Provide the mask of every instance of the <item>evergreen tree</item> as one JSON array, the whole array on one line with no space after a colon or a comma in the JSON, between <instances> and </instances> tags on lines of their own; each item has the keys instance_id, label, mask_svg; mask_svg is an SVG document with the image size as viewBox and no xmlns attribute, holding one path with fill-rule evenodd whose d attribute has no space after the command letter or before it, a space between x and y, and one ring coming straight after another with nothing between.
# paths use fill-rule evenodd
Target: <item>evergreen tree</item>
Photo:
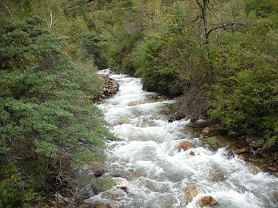
<instances>
[{"instance_id":1,"label":"evergreen tree","mask_svg":"<svg viewBox=\"0 0 278 208\"><path fill-rule=\"evenodd\" d=\"M87 102L89 93L95 93L98 89L94 83L100 83L98 76L93 72L83 71L75 66L62 49L65 45L65 38L51 34L48 30L41 27L44 23L38 18L32 18L25 21L7 21L1 18L0 29L0 60L1 64L0 77L0 85L1 89L0 96L0 152L1 156L0 175L1 182L0 189L0 201L4 207L17 207L25 204L40 204L36 200L41 200L45 195L45 190L51 191L64 183L74 167L80 166L91 160L103 161L104 157L104 146L105 140L112 137L107 128L100 110ZM88 80L79 80L83 75Z\"/></svg>"}]
</instances>

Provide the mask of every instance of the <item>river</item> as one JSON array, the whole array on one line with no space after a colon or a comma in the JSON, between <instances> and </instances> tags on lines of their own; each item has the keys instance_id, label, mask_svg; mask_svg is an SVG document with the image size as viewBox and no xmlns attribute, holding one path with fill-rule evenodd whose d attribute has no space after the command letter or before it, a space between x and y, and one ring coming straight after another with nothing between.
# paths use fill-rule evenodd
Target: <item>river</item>
<instances>
[{"instance_id":1,"label":"river","mask_svg":"<svg viewBox=\"0 0 278 208\"><path fill-rule=\"evenodd\" d=\"M105 104L99 105L104 114L107 121L112 124L111 132L122 140L107 143L108 149L108 162L110 169L108 174L114 178L118 186L112 189L94 196L87 201L93 202L108 203L114 208L191 208L198 207L197 203L203 196L211 196L219 203L212 207L231 208L270 208L278 207L278 178L263 172L253 174L249 165L243 161L229 154L226 148L221 148L216 151L209 150L203 140L185 131L185 125L190 121L184 120L168 122L163 115L169 105L173 104L174 100L162 100L154 93L142 91L141 79L121 74L111 74L110 76L120 84L120 89L114 97L107 99ZM203 190L190 202L186 202L186 187L197 184ZM182 141L189 141L193 144L194 148L178 152L177 147ZM135 105L129 106L133 100Z\"/></svg>"}]
</instances>

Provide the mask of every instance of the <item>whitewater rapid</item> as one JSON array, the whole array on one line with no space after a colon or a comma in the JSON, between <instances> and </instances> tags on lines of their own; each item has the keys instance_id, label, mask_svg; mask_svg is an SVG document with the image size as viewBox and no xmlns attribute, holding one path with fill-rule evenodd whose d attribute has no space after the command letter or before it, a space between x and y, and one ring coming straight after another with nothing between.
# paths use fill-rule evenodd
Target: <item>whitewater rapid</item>
<instances>
[{"instance_id":1,"label":"whitewater rapid","mask_svg":"<svg viewBox=\"0 0 278 208\"><path fill-rule=\"evenodd\" d=\"M92 197L87 201L110 204L114 208L193 208L198 207L197 202L204 196L212 196L219 204L213 207L233 208L271 208L278 207L278 178L263 172L253 174L250 166L241 160L231 156L225 148L221 148L216 151L209 150L203 140L185 131L185 126L189 121L184 119L172 122L168 122L165 118L164 113L168 106L174 103L174 100L163 100L154 93L142 91L141 79L121 74L110 74L120 85L119 91L114 97L106 99L106 103L97 106L103 111L106 121L112 124L111 132L122 140L107 143L108 151L108 159L107 164L110 168L107 174L115 179L117 186ZM188 186L196 184L204 189L206 193L200 193L191 202L187 202L185 190ZM195 148L177 152L177 145L183 141L190 141ZM136 102L134 106L128 106L132 102ZM126 190L118 188L125 186Z\"/></svg>"}]
</instances>

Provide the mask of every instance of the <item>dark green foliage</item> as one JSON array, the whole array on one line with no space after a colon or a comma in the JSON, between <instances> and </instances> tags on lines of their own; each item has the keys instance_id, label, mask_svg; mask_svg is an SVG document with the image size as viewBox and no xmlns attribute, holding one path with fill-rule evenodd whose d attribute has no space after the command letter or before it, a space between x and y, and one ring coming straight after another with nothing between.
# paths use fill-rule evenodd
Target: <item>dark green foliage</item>
<instances>
[{"instance_id":1,"label":"dark green foliage","mask_svg":"<svg viewBox=\"0 0 278 208\"><path fill-rule=\"evenodd\" d=\"M107 42L104 37L101 36L97 34L85 34L83 37L83 42L81 47L87 52L88 56L88 57L92 56L94 60L96 65L99 69L104 69L108 68L106 57L108 56L106 55L107 49Z\"/></svg>"},{"instance_id":2,"label":"dark green foliage","mask_svg":"<svg viewBox=\"0 0 278 208\"><path fill-rule=\"evenodd\" d=\"M108 55L108 59L109 67L113 70L117 70L121 69L121 72L126 73L132 75L134 75L135 71L134 65L132 59L133 59L132 54L131 54L137 42L140 42L141 39L143 34L139 32L135 35L130 34L120 35L115 40L117 44L111 46L114 46L109 50Z\"/></svg>"},{"instance_id":3,"label":"dark green foliage","mask_svg":"<svg viewBox=\"0 0 278 208\"><path fill-rule=\"evenodd\" d=\"M76 18L76 17L85 15L86 11L86 3L89 1L87 0L79 0L75 1L69 1L69 5L65 8L64 13L66 17L71 18Z\"/></svg>"},{"instance_id":4,"label":"dark green foliage","mask_svg":"<svg viewBox=\"0 0 278 208\"><path fill-rule=\"evenodd\" d=\"M278 103L277 100L277 83L278 75L277 70L274 70L265 66L255 69L242 71L230 78L231 85L215 85L216 93L213 93L214 99L212 103L213 108L210 112L210 114L213 118L218 119L226 126L229 128L233 128L237 129L250 127L254 127L260 130L271 132L273 131L276 125L276 119Z\"/></svg>"},{"instance_id":5,"label":"dark green foliage","mask_svg":"<svg viewBox=\"0 0 278 208\"><path fill-rule=\"evenodd\" d=\"M159 28L147 35L142 43L138 46L133 54L134 65L136 66L136 74L142 77L143 86L146 90L159 92L159 93L167 95L178 95L181 93L182 89L177 82L179 71L187 67L183 65L189 55L190 48L188 51L190 41L185 30L183 30L185 22L181 20L186 10L183 4L179 4L170 11L173 13L180 14L171 19L170 15L159 27Z\"/></svg>"},{"instance_id":6,"label":"dark green foliage","mask_svg":"<svg viewBox=\"0 0 278 208\"><path fill-rule=\"evenodd\" d=\"M270 137L265 147L269 147L274 144L277 137L277 117L278 113L277 86L278 71L276 58L278 53L277 48L277 14L272 13L268 18L259 18L256 25L242 29L241 31L227 35L222 39L225 41L211 51L211 62L214 69L218 84L214 84L210 90L210 109L209 113L212 118L217 120L223 125L229 128L237 130L251 127L259 130ZM256 22L253 19L252 23Z\"/></svg>"},{"instance_id":7,"label":"dark green foliage","mask_svg":"<svg viewBox=\"0 0 278 208\"><path fill-rule=\"evenodd\" d=\"M277 13L278 7L276 0L248 0L246 4L246 6L245 10L248 15L251 11L254 11L256 15L256 16L263 17L263 18L268 17L274 13Z\"/></svg>"},{"instance_id":8,"label":"dark green foliage","mask_svg":"<svg viewBox=\"0 0 278 208\"><path fill-rule=\"evenodd\" d=\"M35 198L42 200L38 195L45 196L44 190L55 190L56 186L60 186L73 167L78 167L91 160L103 161L104 157L104 139L113 138L106 127L102 114L98 108L87 103L87 99L99 89L93 82L100 83L98 76L94 72L82 71L82 67L76 67L62 50L65 45L65 40L40 27L41 21L35 18L20 22L1 20L0 33L0 59L1 63L0 78L0 123L1 185L2 194L0 199L3 206L17 207L24 204L37 203ZM86 77L80 81L81 76Z\"/></svg>"}]
</instances>

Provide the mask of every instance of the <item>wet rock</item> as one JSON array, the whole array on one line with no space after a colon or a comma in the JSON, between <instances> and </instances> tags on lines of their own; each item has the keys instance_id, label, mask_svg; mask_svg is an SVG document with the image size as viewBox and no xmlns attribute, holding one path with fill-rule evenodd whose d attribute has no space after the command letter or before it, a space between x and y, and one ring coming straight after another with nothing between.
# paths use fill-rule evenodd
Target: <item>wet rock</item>
<instances>
[{"instance_id":1,"label":"wet rock","mask_svg":"<svg viewBox=\"0 0 278 208\"><path fill-rule=\"evenodd\" d=\"M172 122L176 120L174 116L172 115L168 116L167 115L167 120L168 122Z\"/></svg>"},{"instance_id":2,"label":"wet rock","mask_svg":"<svg viewBox=\"0 0 278 208\"><path fill-rule=\"evenodd\" d=\"M118 188L122 190L126 193L128 193L128 188L125 186L119 186Z\"/></svg>"},{"instance_id":3,"label":"wet rock","mask_svg":"<svg viewBox=\"0 0 278 208\"><path fill-rule=\"evenodd\" d=\"M139 104L137 101L130 101L132 102L128 103L128 106L135 106Z\"/></svg>"},{"instance_id":4,"label":"wet rock","mask_svg":"<svg viewBox=\"0 0 278 208\"><path fill-rule=\"evenodd\" d=\"M215 181L223 181L225 178L223 172L220 170L215 170L212 174L212 179Z\"/></svg>"},{"instance_id":5,"label":"wet rock","mask_svg":"<svg viewBox=\"0 0 278 208\"><path fill-rule=\"evenodd\" d=\"M189 120L190 118L190 124L189 122L186 126L194 128L204 128L209 125L209 122L208 122L204 120L197 120L196 118L192 117L190 117L190 116L185 119Z\"/></svg>"},{"instance_id":6,"label":"wet rock","mask_svg":"<svg viewBox=\"0 0 278 208\"><path fill-rule=\"evenodd\" d=\"M185 114L181 112L175 112L174 115L175 120L180 120L184 118L185 118Z\"/></svg>"},{"instance_id":7,"label":"wet rock","mask_svg":"<svg viewBox=\"0 0 278 208\"><path fill-rule=\"evenodd\" d=\"M238 154L243 153L247 153L251 152L251 149L253 148L249 147L244 147L242 148L233 150L236 151L234 152Z\"/></svg>"},{"instance_id":8,"label":"wet rock","mask_svg":"<svg viewBox=\"0 0 278 208\"><path fill-rule=\"evenodd\" d=\"M254 128L250 128L245 130L245 134L249 135L253 135L257 134L257 132Z\"/></svg>"},{"instance_id":9,"label":"wet rock","mask_svg":"<svg viewBox=\"0 0 278 208\"><path fill-rule=\"evenodd\" d=\"M177 149L179 153L182 149L185 150L192 148L193 148L193 144L191 142L185 141L183 142L177 146Z\"/></svg>"},{"instance_id":10,"label":"wet rock","mask_svg":"<svg viewBox=\"0 0 278 208\"><path fill-rule=\"evenodd\" d=\"M96 177L100 177L106 172L108 171L106 170L102 167L94 166L96 167L90 167L86 169L86 171L92 174Z\"/></svg>"},{"instance_id":11,"label":"wet rock","mask_svg":"<svg viewBox=\"0 0 278 208\"><path fill-rule=\"evenodd\" d=\"M262 137L258 137L253 135L246 135L246 140L249 144L251 147L257 147L255 148L260 147L261 147L263 146L265 141Z\"/></svg>"},{"instance_id":12,"label":"wet rock","mask_svg":"<svg viewBox=\"0 0 278 208\"><path fill-rule=\"evenodd\" d=\"M141 126L142 128L149 127L151 125L148 123L143 123Z\"/></svg>"},{"instance_id":13,"label":"wet rock","mask_svg":"<svg viewBox=\"0 0 278 208\"><path fill-rule=\"evenodd\" d=\"M265 150L261 149L259 152L259 153L262 157L267 158L271 156L270 152L269 152Z\"/></svg>"},{"instance_id":14,"label":"wet rock","mask_svg":"<svg viewBox=\"0 0 278 208\"><path fill-rule=\"evenodd\" d=\"M99 98L98 99L97 104L101 105L99 104L105 104L106 102L106 100L101 97Z\"/></svg>"},{"instance_id":15,"label":"wet rock","mask_svg":"<svg viewBox=\"0 0 278 208\"><path fill-rule=\"evenodd\" d=\"M192 156L195 156L195 154L192 150L189 154Z\"/></svg>"},{"instance_id":16,"label":"wet rock","mask_svg":"<svg viewBox=\"0 0 278 208\"><path fill-rule=\"evenodd\" d=\"M163 97L154 97L146 101L146 103L153 103L158 102L162 102L166 99Z\"/></svg>"},{"instance_id":17,"label":"wet rock","mask_svg":"<svg viewBox=\"0 0 278 208\"><path fill-rule=\"evenodd\" d=\"M166 100L165 99L164 97L158 97L156 101L158 102L162 102Z\"/></svg>"},{"instance_id":18,"label":"wet rock","mask_svg":"<svg viewBox=\"0 0 278 208\"><path fill-rule=\"evenodd\" d=\"M101 169L96 169L94 172L95 177L99 177L103 175L106 171L104 169L100 168Z\"/></svg>"},{"instance_id":19,"label":"wet rock","mask_svg":"<svg viewBox=\"0 0 278 208\"><path fill-rule=\"evenodd\" d=\"M248 154L246 153L241 153L237 155L238 160L239 159L243 159L244 160L248 158Z\"/></svg>"},{"instance_id":20,"label":"wet rock","mask_svg":"<svg viewBox=\"0 0 278 208\"><path fill-rule=\"evenodd\" d=\"M256 153L254 154L259 154L262 149L263 148L257 148L254 152Z\"/></svg>"},{"instance_id":21,"label":"wet rock","mask_svg":"<svg viewBox=\"0 0 278 208\"><path fill-rule=\"evenodd\" d=\"M121 117L123 118L119 118L114 122L114 126L119 125L125 124L129 124L129 118L127 117Z\"/></svg>"},{"instance_id":22,"label":"wet rock","mask_svg":"<svg viewBox=\"0 0 278 208\"><path fill-rule=\"evenodd\" d=\"M161 120L165 120L166 118L166 116L162 114L161 114L157 116L157 119Z\"/></svg>"},{"instance_id":23,"label":"wet rock","mask_svg":"<svg viewBox=\"0 0 278 208\"><path fill-rule=\"evenodd\" d=\"M122 178L118 177L120 178L114 178L114 180L117 186L118 185L122 185L128 183L128 181L126 179Z\"/></svg>"},{"instance_id":24,"label":"wet rock","mask_svg":"<svg viewBox=\"0 0 278 208\"><path fill-rule=\"evenodd\" d=\"M205 193L204 189L201 187L197 185L190 185L192 186L188 186L185 191L186 193L186 201L191 202L193 199L194 198L199 194L201 193Z\"/></svg>"},{"instance_id":25,"label":"wet rock","mask_svg":"<svg viewBox=\"0 0 278 208\"><path fill-rule=\"evenodd\" d=\"M225 135L227 132L227 130L223 128L214 126L210 127L208 127L204 128L200 134L201 139L202 138L211 136L216 135Z\"/></svg>"},{"instance_id":26,"label":"wet rock","mask_svg":"<svg viewBox=\"0 0 278 208\"><path fill-rule=\"evenodd\" d=\"M278 170L278 165L270 165L266 167L267 170L276 171Z\"/></svg>"},{"instance_id":27,"label":"wet rock","mask_svg":"<svg viewBox=\"0 0 278 208\"><path fill-rule=\"evenodd\" d=\"M259 167L252 165L251 164L248 168L248 169L251 173L255 175L259 173L260 171L261 173L261 169Z\"/></svg>"},{"instance_id":28,"label":"wet rock","mask_svg":"<svg viewBox=\"0 0 278 208\"><path fill-rule=\"evenodd\" d=\"M155 103L156 102L156 98L152 98L148 100L147 99L146 103Z\"/></svg>"},{"instance_id":29,"label":"wet rock","mask_svg":"<svg viewBox=\"0 0 278 208\"><path fill-rule=\"evenodd\" d=\"M103 82L102 87L102 91L94 95L94 100L93 98L94 103L100 104L104 104L106 102L103 99L105 98L112 97L118 92L119 88L119 84L113 79L108 76L110 75L102 75Z\"/></svg>"},{"instance_id":30,"label":"wet rock","mask_svg":"<svg viewBox=\"0 0 278 208\"><path fill-rule=\"evenodd\" d=\"M237 138L239 134L238 133L233 131L229 131L227 135L229 137L233 138Z\"/></svg>"},{"instance_id":31,"label":"wet rock","mask_svg":"<svg viewBox=\"0 0 278 208\"><path fill-rule=\"evenodd\" d=\"M133 177L137 178L142 176L142 174L135 172L130 172Z\"/></svg>"},{"instance_id":32,"label":"wet rock","mask_svg":"<svg viewBox=\"0 0 278 208\"><path fill-rule=\"evenodd\" d=\"M204 197L200 200L198 201L198 205L202 207L209 206L213 206L219 203L212 197L210 196L206 196Z\"/></svg>"}]
</instances>

